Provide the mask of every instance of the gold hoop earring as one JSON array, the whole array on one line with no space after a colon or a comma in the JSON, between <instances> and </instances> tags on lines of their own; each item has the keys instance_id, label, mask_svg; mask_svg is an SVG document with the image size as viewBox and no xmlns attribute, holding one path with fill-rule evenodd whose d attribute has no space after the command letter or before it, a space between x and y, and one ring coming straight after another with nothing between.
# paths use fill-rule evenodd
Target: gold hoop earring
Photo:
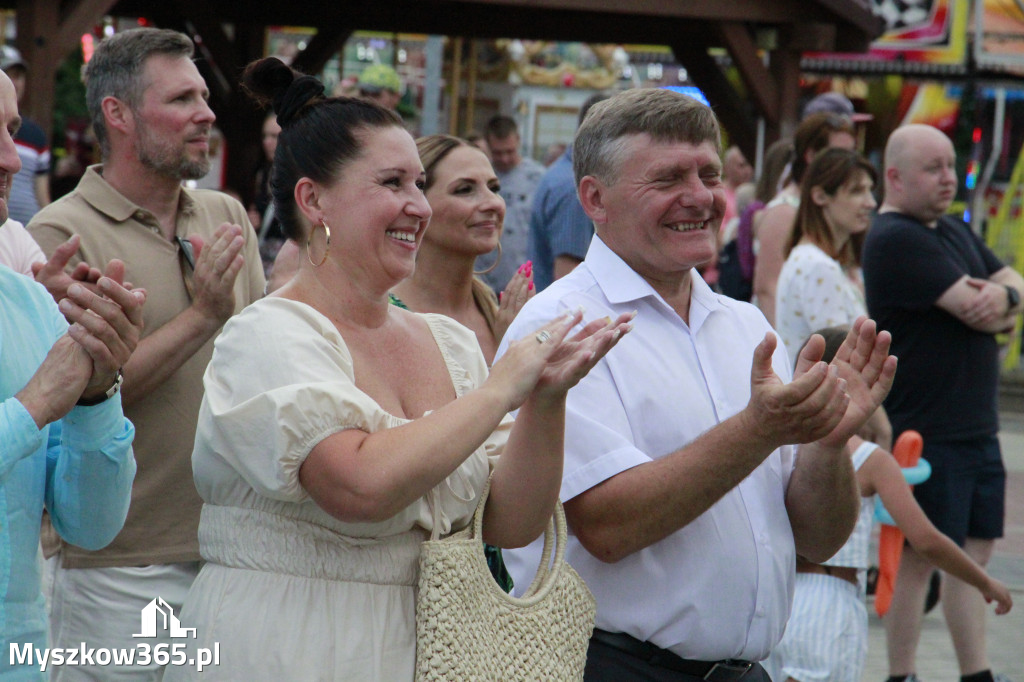
<instances>
[{"instance_id":1,"label":"gold hoop earring","mask_svg":"<svg viewBox=\"0 0 1024 682\"><path fill-rule=\"evenodd\" d=\"M501 260L502 254L502 248L500 240L497 246L497 250L498 254L493 264L489 267L484 270L480 271L473 270L473 276L481 276L489 273L493 271L499 264Z\"/></svg>"},{"instance_id":2,"label":"gold hoop earring","mask_svg":"<svg viewBox=\"0 0 1024 682\"><path fill-rule=\"evenodd\" d=\"M326 261L329 253L331 232L329 227L322 217L320 220L320 226L324 227L325 235L325 253L319 262L314 262L311 253L311 245L312 237L316 227L314 224L306 243L307 251L307 259L313 267L319 267Z\"/></svg>"}]
</instances>

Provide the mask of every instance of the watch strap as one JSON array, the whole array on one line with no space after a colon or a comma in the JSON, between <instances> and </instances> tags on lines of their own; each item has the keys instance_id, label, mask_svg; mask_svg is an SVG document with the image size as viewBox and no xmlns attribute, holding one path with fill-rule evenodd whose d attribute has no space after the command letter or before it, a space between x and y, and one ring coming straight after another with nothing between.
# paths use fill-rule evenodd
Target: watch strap
<instances>
[{"instance_id":1,"label":"watch strap","mask_svg":"<svg viewBox=\"0 0 1024 682\"><path fill-rule=\"evenodd\" d=\"M1008 285L1004 285L1007 294L1008 310L1012 309L1020 303L1021 296L1020 292L1015 287Z\"/></svg>"},{"instance_id":2,"label":"watch strap","mask_svg":"<svg viewBox=\"0 0 1024 682\"><path fill-rule=\"evenodd\" d=\"M93 406L104 402L118 393L123 382L123 374L120 368L116 374L115 380L111 386L103 395L92 398L80 398L75 405L82 406Z\"/></svg>"}]
</instances>

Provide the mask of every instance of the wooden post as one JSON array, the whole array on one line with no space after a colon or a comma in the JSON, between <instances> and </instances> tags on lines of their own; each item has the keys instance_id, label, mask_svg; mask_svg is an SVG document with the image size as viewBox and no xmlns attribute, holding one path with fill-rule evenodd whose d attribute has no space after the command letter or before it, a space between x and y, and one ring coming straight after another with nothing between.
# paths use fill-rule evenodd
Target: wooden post
<instances>
[{"instance_id":1,"label":"wooden post","mask_svg":"<svg viewBox=\"0 0 1024 682\"><path fill-rule=\"evenodd\" d=\"M81 35L113 7L117 0L80 0L61 18L60 0L18 0L16 8L17 14L17 46L29 65L27 91L21 106L22 113L36 121L50 138L52 131L52 115L55 98L55 76L62 61L76 47Z\"/></svg>"},{"instance_id":2,"label":"wooden post","mask_svg":"<svg viewBox=\"0 0 1024 682\"><path fill-rule=\"evenodd\" d=\"M458 135L459 108L460 106L460 86L462 66L462 61L463 37L456 37L453 41L452 71L449 91L450 107L449 135Z\"/></svg>"},{"instance_id":3,"label":"wooden post","mask_svg":"<svg viewBox=\"0 0 1024 682\"><path fill-rule=\"evenodd\" d=\"M769 127L774 134L768 137L773 140L791 136L797 127L799 116L800 53L786 48L778 48L770 53L770 70L773 75L778 86L778 122L774 127L769 121Z\"/></svg>"},{"instance_id":4,"label":"wooden post","mask_svg":"<svg viewBox=\"0 0 1024 682\"><path fill-rule=\"evenodd\" d=\"M470 57L466 103L466 110L464 131L466 132L475 127L475 105L477 84L479 53L479 45L477 39L470 39Z\"/></svg>"}]
</instances>

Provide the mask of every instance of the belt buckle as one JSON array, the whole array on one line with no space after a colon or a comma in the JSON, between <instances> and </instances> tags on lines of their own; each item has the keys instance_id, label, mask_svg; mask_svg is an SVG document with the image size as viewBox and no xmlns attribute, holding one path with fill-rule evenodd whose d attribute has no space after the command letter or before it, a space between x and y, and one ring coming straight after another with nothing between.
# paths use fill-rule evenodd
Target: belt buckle
<instances>
[{"instance_id":1,"label":"belt buckle","mask_svg":"<svg viewBox=\"0 0 1024 682\"><path fill-rule=\"evenodd\" d=\"M708 682L730 682L741 678L752 668L753 663L745 661L730 660L715 662L711 668L702 678Z\"/></svg>"}]
</instances>

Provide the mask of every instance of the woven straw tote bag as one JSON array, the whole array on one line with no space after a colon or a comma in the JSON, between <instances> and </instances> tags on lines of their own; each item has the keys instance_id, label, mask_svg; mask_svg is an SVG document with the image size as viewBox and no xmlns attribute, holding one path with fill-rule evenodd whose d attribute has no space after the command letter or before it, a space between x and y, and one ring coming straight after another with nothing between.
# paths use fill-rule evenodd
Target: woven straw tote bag
<instances>
[{"instance_id":1,"label":"woven straw tote bag","mask_svg":"<svg viewBox=\"0 0 1024 682\"><path fill-rule=\"evenodd\" d=\"M484 508L491 484L488 480L470 526L441 540L433 536L422 544L416 615L417 641L416 682L520 682L547 680L566 682L582 680L588 644L594 625L596 602L582 579L563 559L567 533L564 513L560 501L545 533L542 560L536 577L522 598L511 597L499 588L486 565L481 531Z\"/></svg>"}]
</instances>

